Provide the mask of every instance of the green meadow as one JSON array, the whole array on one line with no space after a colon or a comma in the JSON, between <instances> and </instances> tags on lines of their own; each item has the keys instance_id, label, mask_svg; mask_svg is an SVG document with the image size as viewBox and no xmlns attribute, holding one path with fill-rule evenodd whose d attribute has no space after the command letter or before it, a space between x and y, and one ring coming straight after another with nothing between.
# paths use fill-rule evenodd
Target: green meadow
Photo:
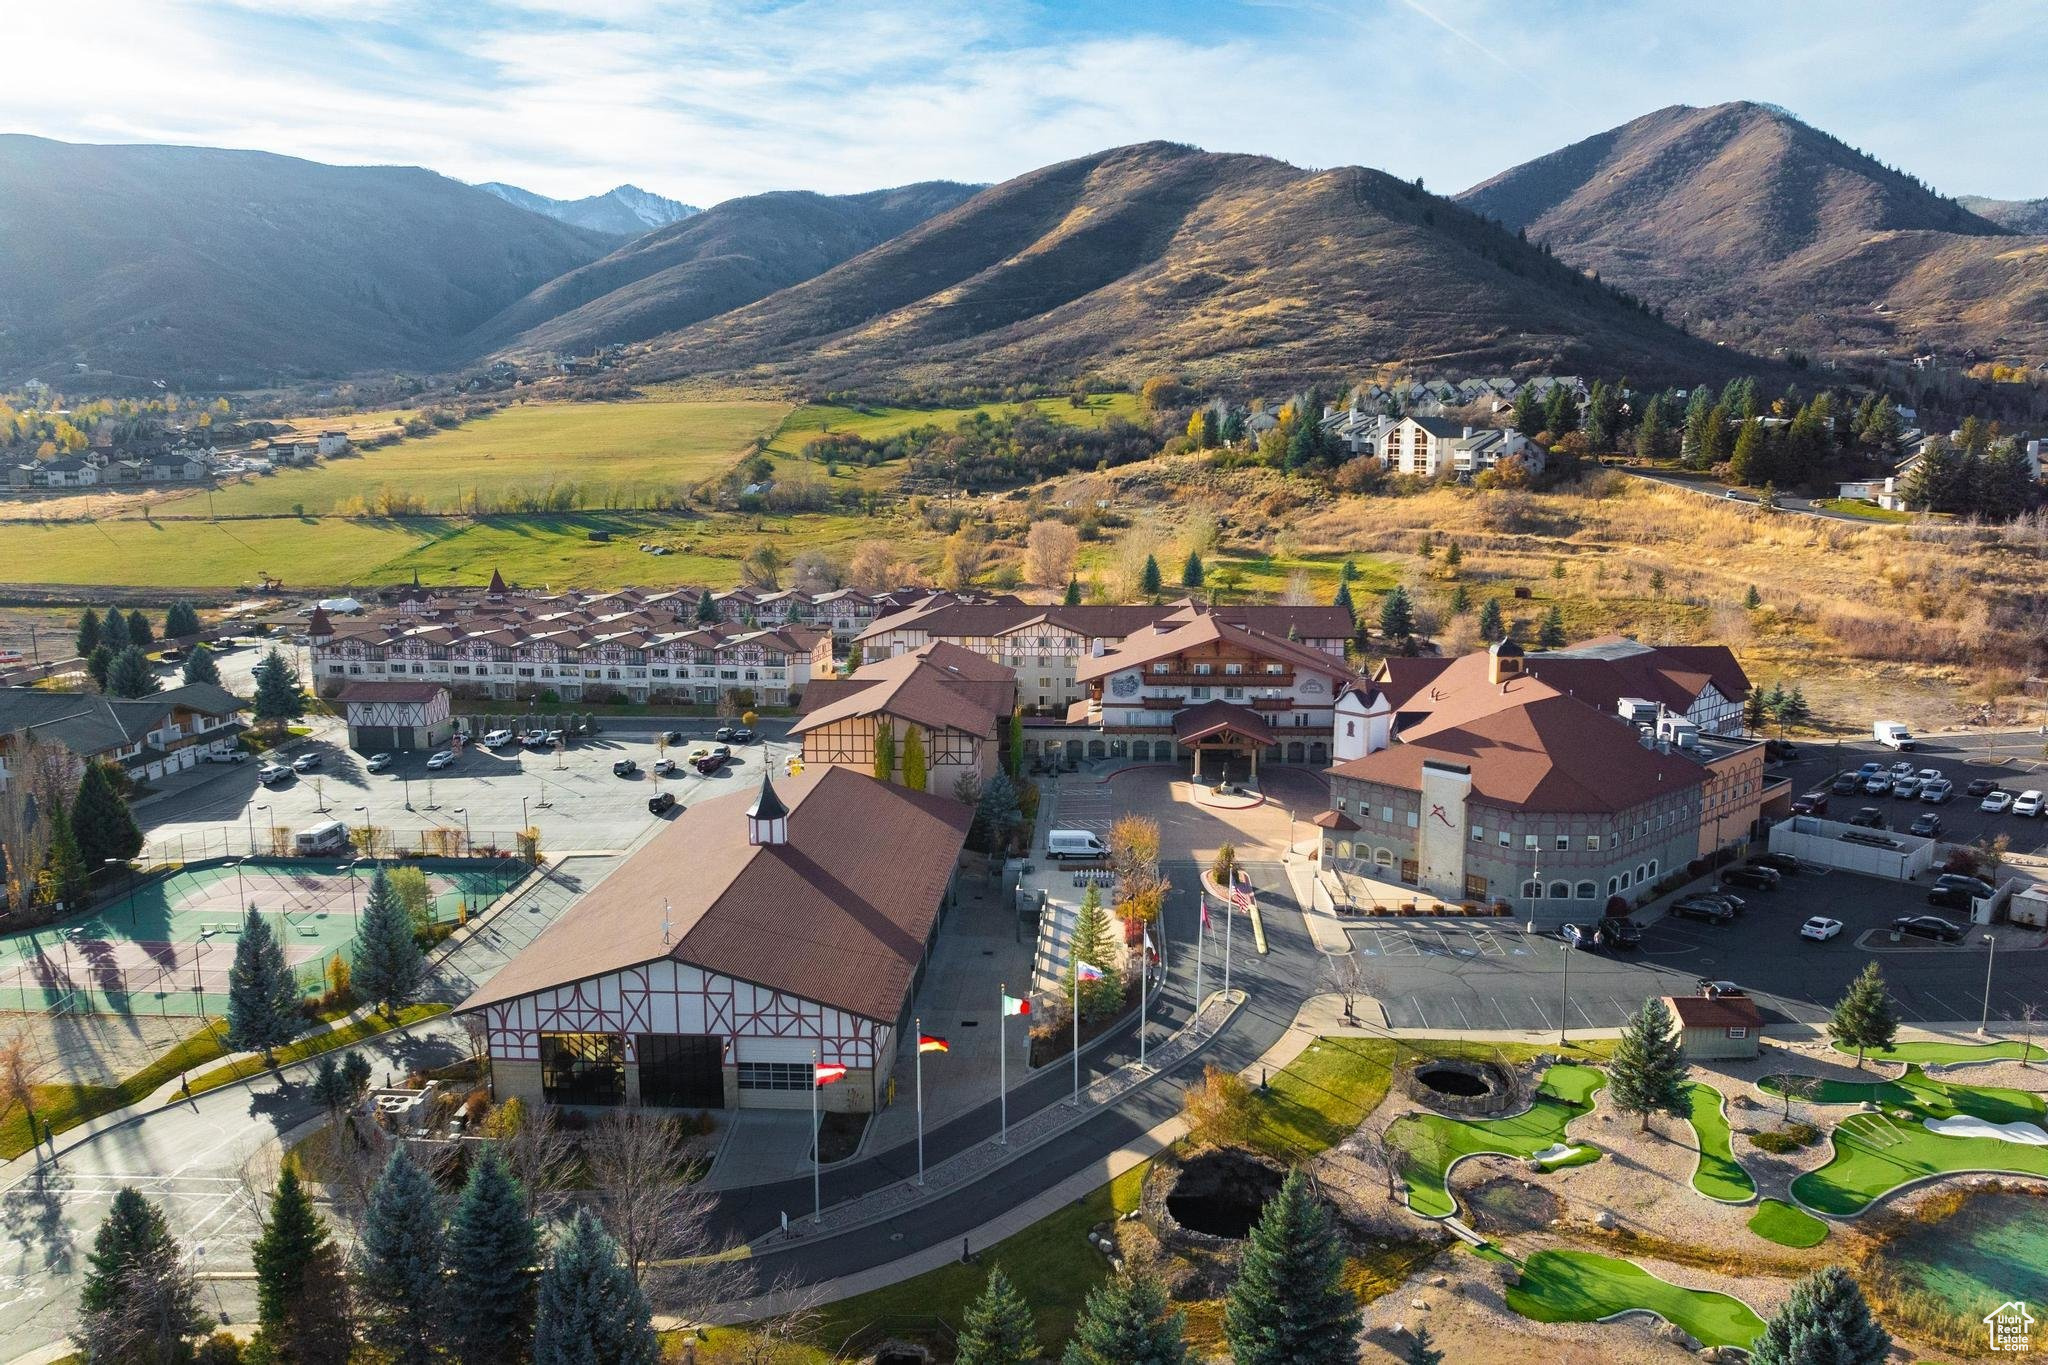
<instances>
[{"instance_id":1,"label":"green meadow","mask_svg":"<svg viewBox=\"0 0 2048 1365\"><path fill-rule=\"evenodd\" d=\"M857 408L833 404L808 404L787 414L765 451L782 474L805 469L823 472L802 459L803 448L825 434L849 434L868 440L883 440L929 424L948 430L980 413L1003 418L1032 409L1049 419L1076 427L1096 429L1116 417L1136 421L1140 413L1137 396L1126 393L1090 395L1086 406L1077 408L1064 398L989 403L965 408ZM887 488L899 481L905 469L899 461L868 468L851 465L840 466L835 477L865 488Z\"/></svg>"}]
</instances>

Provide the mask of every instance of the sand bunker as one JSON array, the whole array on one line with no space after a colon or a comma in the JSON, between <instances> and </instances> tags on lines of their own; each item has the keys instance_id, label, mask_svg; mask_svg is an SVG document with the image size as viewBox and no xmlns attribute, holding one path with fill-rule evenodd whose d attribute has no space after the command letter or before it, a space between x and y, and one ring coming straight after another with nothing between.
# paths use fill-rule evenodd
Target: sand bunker
<instances>
[{"instance_id":1,"label":"sand bunker","mask_svg":"<svg viewBox=\"0 0 2048 1365\"><path fill-rule=\"evenodd\" d=\"M2048 1132L2038 1125L2019 1121L2002 1124L1971 1116L1961 1115L1944 1119L1925 1118L1924 1124L1930 1131L1949 1136L1990 1138L2002 1141L2031 1146L2048 1146Z\"/></svg>"}]
</instances>

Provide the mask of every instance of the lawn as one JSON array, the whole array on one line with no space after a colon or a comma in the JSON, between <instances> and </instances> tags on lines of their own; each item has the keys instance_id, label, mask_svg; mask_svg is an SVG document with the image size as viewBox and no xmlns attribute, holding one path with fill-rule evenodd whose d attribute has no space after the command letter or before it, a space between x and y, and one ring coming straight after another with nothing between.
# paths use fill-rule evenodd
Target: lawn
<instances>
[{"instance_id":1,"label":"lawn","mask_svg":"<svg viewBox=\"0 0 2048 1365\"><path fill-rule=\"evenodd\" d=\"M1592 1322L1633 1310L1648 1310L1685 1331L1703 1344L1747 1348L1764 1329L1764 1321L1745 1303L1726 1294L1684 1288L1659 1278L1628 1261L1580 1251L1542 1249L1522 1263L1520 1281L1507 1290L1507 1305L1524 1316L1542 1322Z\"/></svg>"},{"instance_id":2,"label":"lawn","mask_svg":"<svg viewBox=\"0 0 2048 1365\"><path fill-rule=\"evenodd\" d=\"M653 399L605 403L540 403L515 405L456 427L302 470L287 470L220 489L209 500L203 491L157 504L159 513L237 515L290 513L296 503L315 515L335 511L337 504L389 484L424 500L426 511L460 511L475 496L539 490L566 482L584 485L595 502L639 492L676 492L730 468L751 442L773 430L789 410L786 403L767 401L701 401Z\"/></svg>"},{"instance_id":3,"label":"lawn","mask_svg":"<svg viewBox=\"0 0 2048 1365\"><path fill-rule=\"evenodd\" d=\"M1115 417L1136 421L1140 414L1137 396L1126 393L1092 395L1084 408L1075 408L1064 398L1019 402L993 402L970 407L932 409L896 407L862 409L833 404L808 404L788 413L765 450L783 477L797 471L822 474L822 467L808 464L802 458L803 446L827 433L841 433L878 441L930 424L946 432L978 414L1005 418L1032 408L1047 418L1076 427L1096 429ZM850 483L861 488L892 489L906 472L903 461L874 466L839 465L833 479L835 488Z\"/></svg>"},{"instance_id":4,"label":"lawn","mask_svg":"<svg viewBox=\"0 0 2048 1365\"><path fill-rule=\"evenodd\" d=\"M1710 1198L1729 1203L1745 1203L1756 1195L1755 1183L1732 1154L1730 1127L1723 1108L1722 1097L1716 1089L1703 1083L1694 1083L1691 1088L1691 1122L1699 1143L1700 1159L1691 1181L1697 1191Z\"/></svg>"},{"instance_id":5,"label":"lawn","mask_svg":"<svg viewBox=\"0 0 2048 1365\"><path fill-rule=\"evenodd\" d=\"M1792 1248L1807 1248L1818 1244L1828 1236L1828 1225L1823 1221L1790 1204L1774 1199L1764 1199L1748 1223L1751 1231L1768 1241Z\"/></svg>"},{"instance_id":6,"label":"lawn","mask_svg":"<svg viewBox=\"0 0 2048 1365\"><path fill-rule=\"evenodd\" d=\"M1815 506L1833 512L1869 521L1887 523L1902 523L1914 520L1914 514L1880 507L1875 504L1856 499L1831 498L1815 500Z\"/></svg>"},{"instance_id":7,"label":"lawn","mask_svg":"<svg viewBox=\"0 0 2048 1365\"><path fill-rule=\"evenodd\" d=\"M1592 1109L1593 1096L1606 1082L1598 1068L1562 1063L1549 1069L1528 1111L1496 1119L1466 1121L1419 1113L1402 1116L1390 1129L1393 1142L1405 1155L1403 1175L1409 1207L1423 1217L1449 1217L1458 1208L1447 1187L1449 1171L1462 1158L1487 1153L1527 1158L1563 1141L1567 1124Z\"/></svg>"},{"instance_id":8,"label":"lawn","mask_svg":"<svg viewBox=\"0 0 2048 1365\"><path fill-rule=\"evenodd\" d=\"M393 1019L379 1014L304 1039L277 1050L274 1061L275 1066L284 1066L355 1044L382 1033L401 1028L447 1013L450 1007L444 1003L406 1005ZM215 1068L190 1079L190 1091L196 1094L221 1087L271 1069L259 1058L249 1057Z\"/></svg>"},{"instance_id":9,"label":"lawn","mask_svg":"<svg viewBox=\"0 0 2048 1365\"><path fill-rule=\"evenodd\" d=\"M2034 1061L2048 1059L2048 1049L2039 1043L2014 1041L1978 1043L1927 1041L1903 1042L1881 1052L1866 1052L1867 1059L1876 1061L1929 1064L1947 1064L2017 1060ZM1853 1057L1854 1050L1836 1047L1837 1051Z\"/></svg>"}]
</instances>

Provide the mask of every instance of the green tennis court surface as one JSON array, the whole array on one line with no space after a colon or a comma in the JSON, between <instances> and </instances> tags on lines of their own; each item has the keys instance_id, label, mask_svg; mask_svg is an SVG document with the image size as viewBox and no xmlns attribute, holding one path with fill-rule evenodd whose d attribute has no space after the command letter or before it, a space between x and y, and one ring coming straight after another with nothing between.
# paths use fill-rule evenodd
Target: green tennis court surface
<instances>
[{"instance_id":1,"label":"green tennis court surface","mask_svg":"<svg viewBox=\"0 0 2048 1365\"><path fill-rule=\"evenodd\" d=\"M369 864L348 865L340 859L252 858L195 864L145 881L103 902L92 916L0 937L0 1010L39 1011L62 1007L100 1013L218 1014L225 1006L227 974L249 905L267 918L308 992L319 991L328 961L351 941L374 872ZM523 877L527 868L515 861L405 860L427 875L436 921L451 921L489 905Z\"/></svg>"}]
</instances>

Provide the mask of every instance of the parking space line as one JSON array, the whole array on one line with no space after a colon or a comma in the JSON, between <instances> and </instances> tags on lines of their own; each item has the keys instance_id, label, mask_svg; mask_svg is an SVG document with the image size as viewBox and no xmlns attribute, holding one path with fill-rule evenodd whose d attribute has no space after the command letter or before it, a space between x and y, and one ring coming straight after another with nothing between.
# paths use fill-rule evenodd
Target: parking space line
<instances>
[{"instance_id":1,"label":"parking space line","mask_svg":"<svg viewBox=\"0 0 2048 1365\"><path fill-rule=\"evenodd\" d=\"M1586 1013L1582 1005L1576 1000L1571 1002L1573 1008L1577 1009L1586 1027L1598 1027Z\"/></svg>"},{"instance_id":2,"label":"parking space line","mask_svg":"<svg viewBox=\"0 0 2048 1365\"><path fill-rule=\"evenodd\" d=\"M1498 996L1488 996L1502 1020L1503 1026L1510 1029L1514 1027L1505 1010Z\"/></svg>"},{"instance_id":3,"label":"parking space line","mask_svg":"<svg viewBox=\"0 0 2048 1365\"><path fill-rule=\"evenodd\" d=\"M1421 1027L1429 1027L1426 1013L1422 1010L1420 999L1416 999L1411 1002L1416 1013L1421 1021Z\"/></svg>"},{"instance_id":4,"label":"parking space line","mask_svg":"<svg viewBox=\"0 0 2048 1365\"><path fill-rule=\"evenodd\" d=\"M1463 1010L1461 1004L1456 997L1445 997L1458 1016L1461 1028L1470 1028L1470 1021Z\"/></svg>"},{"instance_id":5,"label":"parking space line","mask_svg":"<svg viewBox=\"0 0 2048 1365\"><path fill-rule=\"evenodd\" d=\"M1548 1030L1549 1026L1546 1013L1543 1007L1534 996L1527 996L1540 1022L1540 1027Z\"/></svg>"}]
</instances>

